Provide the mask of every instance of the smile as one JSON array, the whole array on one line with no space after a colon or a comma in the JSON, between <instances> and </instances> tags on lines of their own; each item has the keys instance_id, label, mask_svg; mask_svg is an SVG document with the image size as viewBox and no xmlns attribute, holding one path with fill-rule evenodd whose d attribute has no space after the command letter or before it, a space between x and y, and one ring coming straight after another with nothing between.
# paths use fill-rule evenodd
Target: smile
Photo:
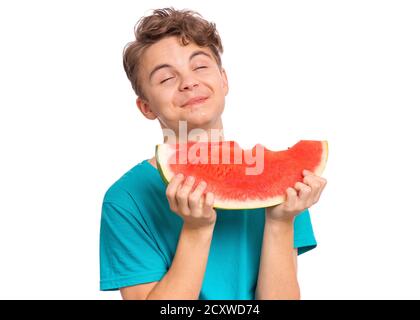
<instances>
[{"instance_id":1,"label":"smile","mask_svg":"<svg viewBox=\"0 0 420 320\"><path fill-rule=\"evenodd\" d=\"M183 107L190 107L192 106L201 104L205 102L208 98L206 97L207 98L192 99L194 100L190 101L182 106Z\"/></svg>"}]
</instances>

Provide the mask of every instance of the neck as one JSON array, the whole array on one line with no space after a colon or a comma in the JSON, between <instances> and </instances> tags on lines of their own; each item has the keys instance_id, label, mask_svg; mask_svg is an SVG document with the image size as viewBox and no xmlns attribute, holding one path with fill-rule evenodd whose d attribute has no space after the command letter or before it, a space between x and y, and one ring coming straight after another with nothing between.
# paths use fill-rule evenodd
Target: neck
<instances>
[{"instance_id":1,"label":"neck","mask_svg":"<svg viewBox=\"0 0 420 320\"><path fill-rule=\"evenodd\" d=\"M221 119L220 119L210 128L203 129L201 128L190 128L189 130L185 130L184 134L180 123L180 130L174 134L174 131L170 130L167 131L163 128L163 143L180 143L188 141L201 141L214 142L225 141L224 137L223 126ZM156 160L155 156L147 161L157 168Z\"/></svg>"},{"instance_id":2,"label":"neck","mask_svg":"<svg viewBox=\"0 0 420 320\"><path fill-rule=\"evenodd\" d=\"M205 128L191 127L187 125L187 122L183 121L179 122L179 127L177 131L163 129L163 143L183 143L188 141L197 142L195 141L208 142L216 142L225 141L224 137L223 126L221 119L215 123L211 127Z\"/></svg>"}]
</instances>

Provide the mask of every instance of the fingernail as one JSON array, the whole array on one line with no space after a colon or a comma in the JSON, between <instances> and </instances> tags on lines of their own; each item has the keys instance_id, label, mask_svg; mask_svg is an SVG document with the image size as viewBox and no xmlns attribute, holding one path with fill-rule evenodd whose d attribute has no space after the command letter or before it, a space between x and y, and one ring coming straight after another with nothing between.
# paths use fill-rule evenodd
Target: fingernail
<instances>
[{"instance_id":1,"label":"fingernail","mask_svg":"<svg viewBox=\"0 0 420 320\"><path fill-rule=\"evenodd\" d=\"M194 177L190 176L187 178L187 181L188 183L192 183L194 181Z\"/></svg>"},{"instance_id":2,"label":"fingernail","mask_svg":"<svg viewBox=\"0 0 420 320\"><path fill-rule=\"evenodd\" d=\"M176 176L180 179L184 177L182 173L180 173Z\"/></svg>"}]
</instances>

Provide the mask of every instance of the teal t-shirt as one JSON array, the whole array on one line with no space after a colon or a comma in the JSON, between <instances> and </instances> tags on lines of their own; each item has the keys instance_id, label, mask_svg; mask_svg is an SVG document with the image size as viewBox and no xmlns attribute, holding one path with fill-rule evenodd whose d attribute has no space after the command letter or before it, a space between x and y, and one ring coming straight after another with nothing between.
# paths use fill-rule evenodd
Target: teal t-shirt
<instances>
[{"instance_id":1,"label":"teal t-shirt","mask_svg":"<svg viewBox=\"0 0 420 320\"><path fill-rule=\"evenodd\" d=\"M126 173L109 188L104 197L102 208L100 236L100 291L116 290L122 287L157 281L163 277L170 267L177 248L177 244L183 221L179 216L170 210L166 195L166 186L155 167L145 159ZM254 299L258 273L265 219L265 209L239 210L218 210L207 265L199 299ZM305 210L295 218L294 229L294 246L300 254L317 247L308 210Z\"/></svg>"}]
</instances>

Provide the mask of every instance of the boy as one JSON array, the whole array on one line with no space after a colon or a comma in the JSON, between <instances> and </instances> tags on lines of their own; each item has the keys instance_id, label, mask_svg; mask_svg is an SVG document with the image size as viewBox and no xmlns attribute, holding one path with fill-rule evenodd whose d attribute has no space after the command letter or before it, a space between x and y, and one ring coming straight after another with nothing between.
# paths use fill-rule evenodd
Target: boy
<instances>
[{"instance_id":1,"label":"boy","mask_svg":"<svg viewBox=\"0 0 420 320\"><path fill-rule=\"evenodd\" d=\"M157 170L155 157L137 164L108 189L103 200L100 238L101 290L120 290L123 299L300 299L300 293L297 278L297 255L314 248L316 244L312 229L308 208L317 202L327 180L304 171L304 181L287 190L287 200L282 204L264 209L244 210L214 210L212 206L214 197L206 188L205 180L193 189L194 177L175 176L166 187ZM136 40L128 44L124 51L124 68L135 92L138 97L136 101L138 108L147 119L158 119L162 130L173 130L179 139L179 121L186 121L188 131L200 127L206 135L211 129L222 131L223 127L221 118L228 89L227 75L222 66L220 55L223 51L222 44L214 24L208 22L192 11L178 11L170 8L153 11L152 15L144 18L137 24L135 32Z\"/></svg>"}]
</instances>

